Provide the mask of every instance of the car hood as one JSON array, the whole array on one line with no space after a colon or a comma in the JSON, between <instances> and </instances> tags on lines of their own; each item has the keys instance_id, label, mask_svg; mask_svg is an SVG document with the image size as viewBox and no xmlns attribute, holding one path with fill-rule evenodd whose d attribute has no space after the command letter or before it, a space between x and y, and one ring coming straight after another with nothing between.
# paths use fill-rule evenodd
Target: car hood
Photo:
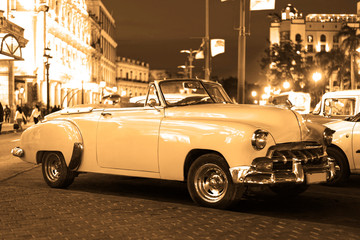
<instances>
[{"instance_id":1,"label":"car hood","mask_svg":"<svg viewBox=\"0 0 360 240\"><path fill-rule=\"evenodd\" d=\"M317 133L319 129L308 128L300 115L290 110L277 108L270 106L264 106L240 104L204 104L200 105L193 105L177 107L172 107L166 108L165 113L166 117L184 118L203 118L215 120L220 120L226 124L225 121L237 122L268 131L273 137L276 143L294 142L303 141L319 141L319 134Z\"/></svg>"}]
</instances>

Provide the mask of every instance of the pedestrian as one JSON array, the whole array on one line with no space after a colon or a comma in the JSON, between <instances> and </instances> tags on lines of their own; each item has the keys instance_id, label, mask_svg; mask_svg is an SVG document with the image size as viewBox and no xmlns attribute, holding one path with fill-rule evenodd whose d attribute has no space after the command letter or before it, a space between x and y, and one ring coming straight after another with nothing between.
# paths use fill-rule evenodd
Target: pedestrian
<instances>
[{"instance_id":1,"label":"pedestrian","mask_svg":"<svg viewBox=\"0 0 360 240\"><path fill-rule=\"evenodd\" d=\"M0 133L1 135L2 125L2 124L4 120L4 110L2 105L0 101Z\"/></svg>"},{"instance_id":2,"label":"pedestrian","mask_svg":"<svg viewBox=\"0 0 360 240\"><path fill-rule=\"evenodd\" d=\"M4 109L5 122L9 123L10 122L10 118L11 110L8 106L7 104L6 107Z\"/></svg>"},{"instance_id":3,"label":"pedestrian","mask_svg":"<svg viewBox=\"0 0 360 240\"><path fill-rule=\"evenodd\" d=\"M16 121L14 122L18 124L18 128L19 130L23 130L22 127L22 122L25 121L25 116L20 106L17 106L17 107L14 120Z\"/></svg>"},{"instance_id":4,"label":"pedestrian","mask_svg":"<svg viewBox=\"0 0 360 240\"><path fill-rule=\"evenodd\" d=\"M39 118L41 114L41 113L40 109L38 105L35 105L35 108L34 108L30 117L30 118L32 117L35 124L37 124L39 122Z\"/></svg>"}]
</instances>

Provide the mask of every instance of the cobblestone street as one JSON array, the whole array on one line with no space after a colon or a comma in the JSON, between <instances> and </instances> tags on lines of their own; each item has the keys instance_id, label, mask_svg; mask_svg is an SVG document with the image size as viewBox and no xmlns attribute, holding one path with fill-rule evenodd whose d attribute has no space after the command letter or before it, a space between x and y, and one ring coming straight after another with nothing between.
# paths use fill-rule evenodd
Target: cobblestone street
<instances>
[{"instance_id":1,"label":"cobblestone street","mask_svg":"<svg viewBox=\"0 0 360 240\"><path fill-rule=\"evenodd\" d=\"M301 196L295 199L281 199L270 194L246 199L241 202L237 208L228 211L198 207L191 200L187 192L186 185L182 183L95 174L81 174L68 189L50 189L42 179L41 168L37 167L0 183L1 198L0 209L0 239L189 239L360 239L360 178L353 178L347 187L341 188L314 186Z\"/></svg>"}]
</instances>

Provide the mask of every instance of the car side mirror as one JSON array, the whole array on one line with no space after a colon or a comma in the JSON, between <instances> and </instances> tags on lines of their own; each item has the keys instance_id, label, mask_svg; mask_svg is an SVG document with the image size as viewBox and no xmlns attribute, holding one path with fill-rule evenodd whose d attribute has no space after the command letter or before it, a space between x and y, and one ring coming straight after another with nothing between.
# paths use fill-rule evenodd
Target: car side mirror
<instances>
[{"instance_id":1,"label":"car side mirror","mask_svg":"<svg viewBox=\"0 0 360 240\"><path fill-rule=\"evenodd\" d=\"M148 105L148 106L153 107L155 107L157 104L156 100L152 98L150 100L149 98Z\"/></svg>"}]
</instances>

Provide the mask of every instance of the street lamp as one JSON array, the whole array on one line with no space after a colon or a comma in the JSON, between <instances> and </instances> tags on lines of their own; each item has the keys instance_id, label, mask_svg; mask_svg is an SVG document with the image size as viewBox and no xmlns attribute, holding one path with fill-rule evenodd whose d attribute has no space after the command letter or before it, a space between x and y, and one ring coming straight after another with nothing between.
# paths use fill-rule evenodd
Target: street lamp
<instances>
[{"instance_id":1,"label":"street lamp","mask_svg":"<svg viewBox=\"0 0 360 240\"><path fill-rule=\"evenodd\" d=\"M49 59L53 57L50 54L51 49L47 47L45 48L44 49L44 56L43 54L44 59L44 63L46 71L46 75L47 93L47 114L51 113L50 112L50 96L49 79L49 72L50 64Z\"/></svg>"},{"instance_id":2,"label":"street lamp","mask_svg":"<svg viewBox=\"0 0 360 240\"><path fill-rule=\"evenodd\" d=\"M286 80L283 84L283 87L285 90L290 88L290 83L287 81Z\"/></svg>"},{"instance_id":3,"label":"street lamp","mask_svg":"<svg viewBox=\"0 0 360 240\"><path fill-rule=\"evenodd\" d=\"M312 77L314 81L314 86L315 96L315 100L317 103L317 94L318 96L316 88L316 83L322 79L322 74L320 72L316 72L314 73L313 73Z\"/></svg>"},{"instance_id":4,"label":"street lamp","mask_svg":"<svg viewBox=\"0 0 360 240\"><path fill-rule=\"evenodd\" d=\"M100 81L100 84L99 85L101 89L101 100L100 98L101 102L104 95L104 89L106 86L106 82L104 81Z\"/></svg>"},{"instance_id":5,"label":"street lamp","mask_svg":"<svg viewBox=\"0 0 360 240\"><path fill-rule=\"evenodd\" d=\"M194 59L194 53L195 55L198 51L199 50L195 50L189 49L191 50L183 50L179 51L182 53L186 53L190 55L188 57L189 63L189 67L188 65L189 71L188 71L189 73L189 78L192 78L192 68L194 68L194 65L193 67L192 63Z\"/></svg>"}]
</instances>

